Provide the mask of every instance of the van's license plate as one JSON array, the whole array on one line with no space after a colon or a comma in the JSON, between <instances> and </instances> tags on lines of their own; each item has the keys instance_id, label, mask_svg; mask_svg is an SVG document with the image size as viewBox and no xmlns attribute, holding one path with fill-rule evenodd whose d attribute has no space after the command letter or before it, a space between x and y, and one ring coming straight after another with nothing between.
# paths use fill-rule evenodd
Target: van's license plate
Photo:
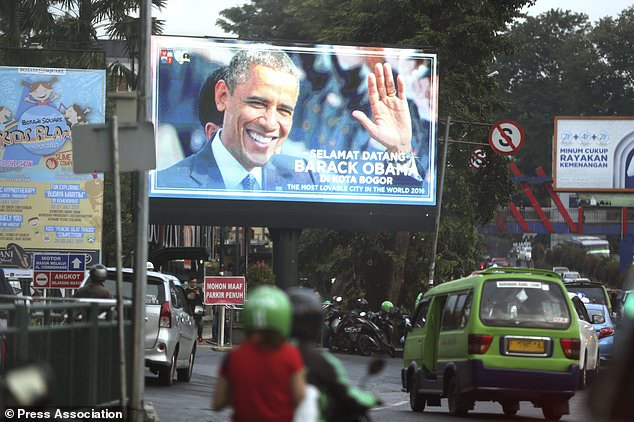
<instances>
[{"instance_id":1,"label":"van's license plate","mask_svg":"<svg viewBox=\"0 0 634 422\"><path fill-rule=\"evenodd\" d=\"M508 339L508 352L534 353L545 353L545 344L544 340L520 339Z\"/></svg>"}]
</instances>

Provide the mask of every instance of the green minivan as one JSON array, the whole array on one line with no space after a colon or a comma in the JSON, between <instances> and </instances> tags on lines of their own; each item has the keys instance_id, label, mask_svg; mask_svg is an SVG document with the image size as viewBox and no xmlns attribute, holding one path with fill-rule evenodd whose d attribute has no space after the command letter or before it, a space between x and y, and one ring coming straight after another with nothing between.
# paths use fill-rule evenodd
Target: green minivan
<instances>
[{"instance_id":1,"label":"green minivan","mask_svg":"<svg viewBox=\"0 0 634 422\"><path fill-rule=\"evenodd\" d=\"M574 395L579 375L580 333L573 306L558 274L548 270L496 267L476 272L467 277L439 285L426 292L416 308L404 349L404 367L402 371L403 390L409 392L411 409L420 413L427 406L440 406L441 398L447 397L450 415L463 415L473 408L475 401L498 401L502 406L504 414L510 416L518 413L520 401L530 401L537 407L541 407L546 420L556 420L569 413L568 400Z\"/></svg>"}]
</instances>

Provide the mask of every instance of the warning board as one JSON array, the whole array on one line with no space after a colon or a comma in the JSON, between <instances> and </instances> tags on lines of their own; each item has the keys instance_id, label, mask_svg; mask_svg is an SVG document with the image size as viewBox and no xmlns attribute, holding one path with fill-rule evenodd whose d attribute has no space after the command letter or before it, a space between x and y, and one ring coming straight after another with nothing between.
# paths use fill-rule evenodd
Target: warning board
<instances>
[{"instance_id":1,"label":"warning board","mask_svg":"<svg viewBox=\"0 0 634 422\"><path fill-rule=\"evenodd\" d=\"M513 155L522 147L524 140L524 134L523 130L519 124L510 120L502 120L492 126L489 135L489 143L492 149L496 152L503 155Z\"/></svg>"},{"instance_id":2,"label":"warning board","mask_svg":"<svg viewBox=\"0 0 634 422\"><path fill-rule=\"evenodd\" d=\"M246 297L246 283L244 277L231 277L209 276L204 276L204 305L243 305Z\"/></svg>"},{"instance_id":3,"label":"warning board","mask_svg":"<svg viewBox=\"0 0 634 422\"><path fill-rule=\"evenodd\" d=\"M85 271L34 271L34 287L46 289L55 289L62 288L75 289L79 287L85 277Z\"/></svg>"}]
</instances>

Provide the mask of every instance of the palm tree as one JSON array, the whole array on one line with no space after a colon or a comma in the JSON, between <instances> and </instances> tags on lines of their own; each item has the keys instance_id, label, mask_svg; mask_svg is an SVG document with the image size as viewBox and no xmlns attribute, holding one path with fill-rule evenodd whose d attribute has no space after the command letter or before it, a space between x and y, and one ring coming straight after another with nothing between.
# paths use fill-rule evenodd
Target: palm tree
<instances>
[{"instance_id":1,"label":"palm tree","mask_svg":"<svg viewBox=\"0 0 634 422\"><path fill-rule=\"evenodd\" d=\"M110 69L114 76L123 76L133 84L134 80L134 60L138 56L139 32L139 18L131 16L140 6L140 0L0 0L0 46L5 48L1 57L4 63L21 62L15 64L36 64L42 66L60 66L90 68L105 66L105 59L102 53L94 53L99 50L98 35L106 35L113 39L125 41L127 53L133 64L131 69L124 68L120 63L113 64ZM33 50L25 51L33 60L26 60L24 49L15 60L7 60L7 51L38 46L48 51L46 56ZM154 19L152 29L154 34L161 34L164 22ZM151 0L155 8L162 9L168 0ZM57 51L57 55L50 52Z\"/></svg>"}]
</instances>

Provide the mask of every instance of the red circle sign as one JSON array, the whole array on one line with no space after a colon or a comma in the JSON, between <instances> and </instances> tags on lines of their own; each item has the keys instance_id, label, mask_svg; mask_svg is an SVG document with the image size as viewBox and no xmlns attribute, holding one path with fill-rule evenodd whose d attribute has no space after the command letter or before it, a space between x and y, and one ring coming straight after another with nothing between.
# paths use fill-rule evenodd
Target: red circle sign
<instances>
[{"instance_id":1,"label":"red circle sign","mask_svg":"<svg viewBox=\"0 0 634 422\"><path fill-rule=\"evenodd\" d=\"M524 134L523 130L519 124L510 120L502 120L492 126L489 135L489 143L492 149L496 152L503 155L511 155L516 153L522 147L524 140Z\"/></svg>"},{"instance_id":2,"label":"red circle sign","mask_svg":"<svg viewBox=\"0 0 634 422\"><path fill-rule=\"evenodd\" d=\"M38 273L35 278L35 284L36 284L41 287L47 286L48 282L49 282L48 275L45 273Z\"/></svg>"}]
</instances>

